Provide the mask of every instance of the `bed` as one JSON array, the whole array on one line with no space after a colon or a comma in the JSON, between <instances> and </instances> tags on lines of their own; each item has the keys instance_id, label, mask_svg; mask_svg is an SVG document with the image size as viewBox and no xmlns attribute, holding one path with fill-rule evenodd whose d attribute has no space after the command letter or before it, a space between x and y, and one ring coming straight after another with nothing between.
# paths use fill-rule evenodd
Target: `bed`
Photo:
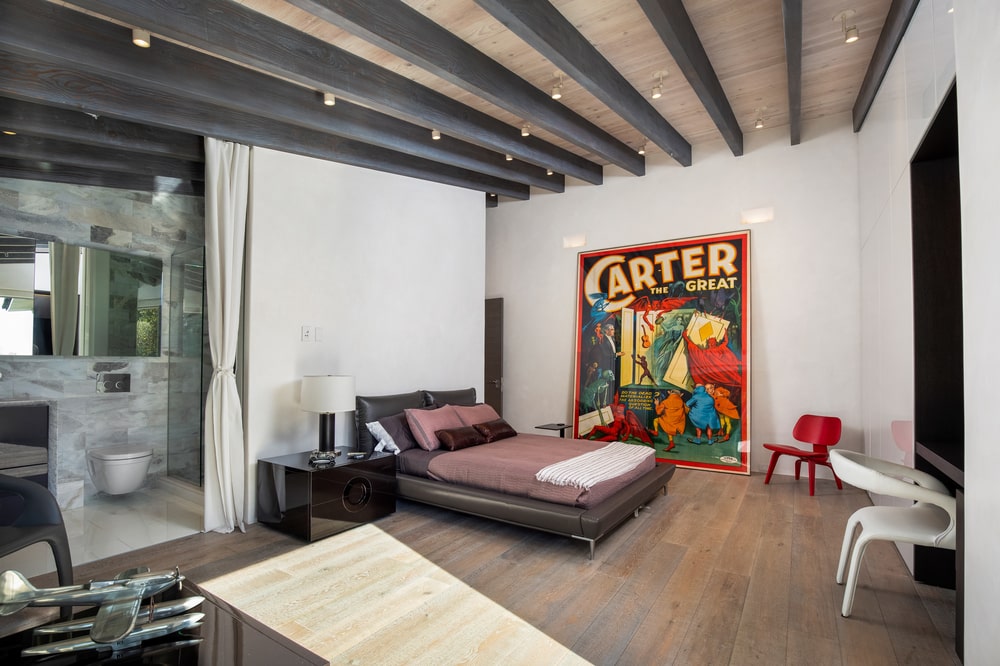
<instances>
[{"instance_id":1,"label":"bed","mask_svg":"<svg viewBox=\"0 0 1000 666\"><path fill-rule=\"evenodd\" d=\"M467 448L453 451L419 451L409 455L407 450L397 456L397 497L569 537L587 542L593 560L596 542L632 515L637 517L640 508L660 493L666 494L667 484L676 469L673 465L653 461L634 471L629 482L602 482L590 488L578 502L567 504L564 496L551 501L545 491L537 491L535 497L516 496L509 493L439 480L431 470L440 468L451 455L465 453ZM376 422L389 424L410 410L430 410L447 404L459 408L484 408L476 403L475 388L440 391L423 390L383 396L358 396L355 414L358 450L369 452L375 450L378 443L365 424ZM515 433L516 437L477 445L475 449L502 444L509 453L521 441L538 449L555 450L560 446L595 446L594 442ZM527 449L520 448L511 454L517 457Z\"/></svg>"}]
</instances>

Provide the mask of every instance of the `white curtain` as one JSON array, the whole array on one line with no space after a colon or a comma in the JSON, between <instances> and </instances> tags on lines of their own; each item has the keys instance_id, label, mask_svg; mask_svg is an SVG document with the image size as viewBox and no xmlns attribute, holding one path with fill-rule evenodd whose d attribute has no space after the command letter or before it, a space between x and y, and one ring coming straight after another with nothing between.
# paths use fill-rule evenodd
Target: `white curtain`
<instances>
[{"instance_id":1,"label":"white curtain","mask_svg":"<svg viewBox=\"0 0 1000 666\"><path fill-rule=\"evenodd\" d=\"M237 528L245 532L247 458L240 401L234 369L237 353L242 293L242 280L249 185L251 149L247 146L206 137L205 219L206 223L206 281L209 337L213 368L205 408L205 504L204 529L227 533Z\"/></svg>"},{"instance_id":2,"label":"white curtain","mask_svg":"<svg viewBox=\"0 0 1000 666\"><path fill-rule=\"evenodd\" d=\"M50 272L50 303L52 338L52 355L57 356L72 356L77 336L78 318L80 248L66 245L60 242L49 242Z\"/></svg>"}]
</instances>

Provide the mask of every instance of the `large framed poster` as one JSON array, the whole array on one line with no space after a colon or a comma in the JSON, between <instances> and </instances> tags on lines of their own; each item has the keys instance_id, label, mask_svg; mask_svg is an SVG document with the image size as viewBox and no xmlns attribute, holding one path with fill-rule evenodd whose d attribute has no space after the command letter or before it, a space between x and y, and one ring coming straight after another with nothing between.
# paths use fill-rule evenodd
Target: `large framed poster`
<instances>
[{"instance_id":1,"label":"large framed poster","mask_svg":"<svg viewBox=\"0 0 1000 666\"><path fill-rule=\"evenodd\" d=\"M688 467L749 475L750 429L749 384L749 231L579 253L574 433L578 438L608 441L625 441L654 447L657 459Z\"/></svg>"}]
</instances>

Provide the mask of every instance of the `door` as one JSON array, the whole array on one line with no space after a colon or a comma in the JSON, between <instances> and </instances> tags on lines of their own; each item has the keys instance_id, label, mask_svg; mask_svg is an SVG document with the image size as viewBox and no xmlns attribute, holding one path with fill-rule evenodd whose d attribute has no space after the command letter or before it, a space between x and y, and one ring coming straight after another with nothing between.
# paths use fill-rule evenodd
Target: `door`
<instances>
[{"instance_id":1,"label":"door","mask_svg":"<svg viewBox=\"0 0 1000 666\"><path fill-rule=\"evenodd\" d=\"M501 416L503 413L502 380L503 304L503 298L493 298L485 300L484 373L484 403L491 405Z\"/></svg>"}]
</instances>

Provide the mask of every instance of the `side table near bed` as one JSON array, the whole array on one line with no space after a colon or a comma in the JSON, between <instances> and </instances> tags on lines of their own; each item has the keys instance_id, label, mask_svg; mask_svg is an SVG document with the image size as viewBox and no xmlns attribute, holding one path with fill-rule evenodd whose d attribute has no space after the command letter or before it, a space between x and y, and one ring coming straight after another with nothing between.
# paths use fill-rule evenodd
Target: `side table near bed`
<instances>
[{"instance_id":1,"label":"side table near bed","mask_svg":"<svg viewBox=\"0 0 1000 666\"><path fill-rule=\"evenodd\" d=\"M317 465L310 463L310 451L275 457L259 459L257 473L258 521L267 525L311 542L384 517L395 511L395 455L387 453L366 453L363 458L349 458L343 453L329 464Z\"/></svg>"},{"instance_id":2,"label":"side table near bed","mask_svg":"<svg viewBox=\"0 0 1000 666\"><path fill-rule=\"evenodd\" d=\"M559 438L565 438L565 431L570 428L572 428L572 424L563 423L551 423L535 426L536 429L559 431Z\"/></svg>"}]
</instances>

